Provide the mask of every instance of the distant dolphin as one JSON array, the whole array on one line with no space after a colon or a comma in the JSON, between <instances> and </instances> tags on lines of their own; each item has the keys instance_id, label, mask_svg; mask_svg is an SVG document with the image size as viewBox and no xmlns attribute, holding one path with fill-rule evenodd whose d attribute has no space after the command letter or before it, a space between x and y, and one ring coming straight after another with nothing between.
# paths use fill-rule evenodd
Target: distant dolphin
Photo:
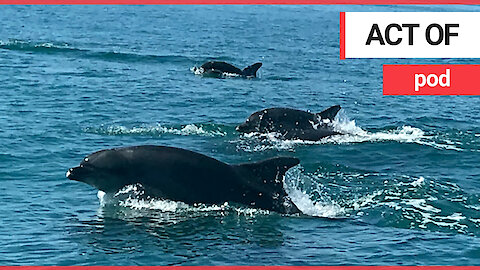
<instances>
[{"instance_id":1,"label":"distant dolphin","mask_svg":"<svg viewBox=\"0 0 480 270\"><path fill-rule=\"evenodd\" d=\"M242 124L237 126L236 130L242 133L249 133L253 132L264 133L277 133L284 139L298 139L312 141L317 141L328 136L340 134L340 133L334 130L331 124L341 107L337 105L329 108L319 113L314 113L288 108L271 108L262 110L254 113Z\"/></svg>"},{"instance_id":2,"label":"distant dolphin","mask_svg":"<svg viewBox=\"0 0 480 270\"><path fill-rule=\"evenodd\" d=\"M202 74L208 75L219 76L224 76L227 74L232 74L244 77L256 77L256 73L258 69L262 66L262 63L256 63L252 65L247 67L242 70L230 64L225 62L215 61L211 61L203 64L198 68L194 68L194 70Z\"/></svg>"},{"instance_id":3,"label":"distant dolphin","mask_svg":"<svg viewBox=\"0 0 480 270\"><path fill-rule=\"evenodd\" d=\"M283 181L286 170L300 163L297 158L285 157L279 157L253 163L230 165L198 153L173 147L145 145L105 150L102 150L89 155L76 167L69 169L66 174L66 178L83 182L107 193L114 193L129 185L138 183L142 185L149 196L184 202L188 204L198 203L219 204L226 202L234 202L257 208L275 211L281 213L300 213L283 188Z\"/></svg>"}]
</instances>

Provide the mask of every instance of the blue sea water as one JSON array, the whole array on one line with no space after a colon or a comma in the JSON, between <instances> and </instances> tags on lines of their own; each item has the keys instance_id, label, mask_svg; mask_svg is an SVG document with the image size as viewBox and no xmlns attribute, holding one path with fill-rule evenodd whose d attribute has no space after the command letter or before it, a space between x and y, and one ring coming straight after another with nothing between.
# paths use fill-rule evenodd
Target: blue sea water
<instances>
[{"instance_id":1,"label":"blue sea water","mask_svg":"<svg viewBox=\"0 0 480 270\"><path fill-rule=\"evenodd\" d=\"M382 63L479 63L468 59L379 60L370 59L339 60L339 11L479 11L478 7L460 6L2 6L0 13L0 138L0 265L7 265L338 265L413 265L417 264L444 265L480 264L480 117L479 98L454 96L418 97L382 96ZM65 179L65 170L76 165L88 154L101 149L142 144L168 145L194 150L229 163L254 161L275 156L294 156L301 159L301 165L288 171L285 184L292 198L305 214L290 216L228 204L187 206L181 203L161 200L143 201L130 196L113 204L90 186ZM337 103L343 108L334 126L345 134L318 142L284 141L269 137L241 136L233 129L253 112L267 107L280 106L319 111ZM191 68L209 60L228 61L242 68L259 60L264 63L256 79L206 78L193 74Z\"/></svg>"}]
</instances>

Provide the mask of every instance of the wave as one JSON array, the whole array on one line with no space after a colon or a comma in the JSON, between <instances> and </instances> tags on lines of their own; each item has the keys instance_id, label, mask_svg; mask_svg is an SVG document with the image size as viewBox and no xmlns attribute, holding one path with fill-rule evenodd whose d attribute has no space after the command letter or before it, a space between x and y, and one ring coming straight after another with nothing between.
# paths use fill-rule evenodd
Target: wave
<instances>
[{"instance_id":1,"label":"wave","mask_svg":"<svg viewBox=\"0 0 480 270\"><path fill-rule=\"evenodd\" d=\"M178 201L174 201L165 199L153 198L145 195L144 187L140 184L133 184L125 187L119 191L113 194L106 193L102 191L98 191L97 195L101 206L116 206L136 210L149 210L180 214L204 213L211 212L216 213L220 212L225 213L233 213L244 216L267 215L271 214L271 211L260 209L247 207L242 205L225 203L218 205L212 205L199 203L191 205ZM304 183L306 175L297 166L289 171L284 181L284 185L287 192L297 207L301 210L303 214L316 217L335 218L344 217L346 212L345 208L341 207L333 201L325 193L322 201L312 199L310 195L300 189L300 183Z\"/></svg>"},{"instance_id":2,"label":"wave","mask_svg":"<svg viewBox=\"0 0 480 270\"><path fill-rule=\"evenodd\" d=\"M339 143L337 144L348 143L377 142L382 141L394 141L406 143L414 143L418 142L422 139L426 138L425 132L418 128L406 125L404 126L389 130L374 132L367 131L356 125L355 120L350 120L345 117L337 118L333 122L333 129L336 131L344 135L336 135L325 138L320 143Z\"/></svg>"},{"instance_id":3,"label":"wave","mask_svg":"<svg viewBox=\"0 0 480 270\"><path fill-rule=\"evenodd\" d=\"M308 141L297 139L288 140L282 139L281 135L276 133L269 133L265 134L255 133L242 134L237 137L233 127L208 123L204 125L200 123L170 126L160 124L152 125L144 125L129 127L121 125L115 125L85 128L84 131L90 133L108 135L132 135L159 136L168 134L184 136L229 137L231 143L235 144L237 149L246 152L259 152L271 150L288 151L295 151L296 146L307 145L338 144L375 143L388 142L411 143L428 146L439 150L480 152L480 135L472 131L450 131L443 133L426 132L421 129L407 125L391 128L386 130L368 131L356 125L355 120L350 120L345 117L335 118L332 124L335 131L342 133L342 135L338 135L330 136L318 141Z\"/></svg>"},{"instance_id":4,"label":"wave","mask_svg":"<svg viewBox=\"0 0 480 270\"><path fill-rule=\"evenodd\" d=\"M376 226L466 234L476 234L480 219L478 213L480 209L479 196L466 194L457 184L446 182L441 182L421 176L394 175L366 172L347 172L344 167L336 171L306 172L303 167L299 165L287 171L284 181L285 189L297 207L307 216L335 219L351 219L371 224ZM223 216L232 214L240 216L254 217L260 215L277 214L266 210L251 208L242 205L226 203L215 205L201 204L189 205L182 202L146 197L143 187L139 184L126 186L115 194L109 194L99 191L98 196L102 208L115 207L115 211L126 212L131 216L139 216L163 213L163 218L168 222L199 216L219 215Z\"/></svg>"},{"instance_id":5,"label":"wave","mask_svg":"<svg viewBox=\"0 0 480 270\"><path fill-rule=\"evenodd\" d=\"M418 143L423 144L422 140L428 138L422 130L418 128L409 126L404 126L389 130L373 132L367 131L356 125L355 120L351 120L344 118L337 117L332 123L332 128L343 135L335 135L324 138L318 141L312 141L297 139L292 139L288 140L282 139L281 134L275 133L260 134L255 132L243 135L237 140L232 141L237 143L239 149L249 152L255 152L268 150L272 149L294 151L295 147L299 145L341 144L346 144L372 142L393 141L404 143Z\"/></svg>"},{"instance_id":6,"label":"wave","mask_svg":"<svg viewBox=\"0 0 480 270\"><path fill-rule=\"evenodd\" d=\"M279 76L267 76L269 77L265 77L263 78L267 80L282 81L297 81L303 79L299 77L295 77Z\"/></svg>"},{"instance_id":7,"label":"wave","mask_svg":"<svg viewBox=\"0 0 480 270\"><path fill-rule=\"evenodd\" d=\"M284 186L289 196L302 213L308 216L330 218L344 218L347 214L347 209L341 206L336 202L326 193L325 194L323 185L318 182L313 186L313 189L305 189L305 183L313 181L313 178L307 174L305 174L301 166L297 166L287 171L284 182Z\"/></svg>"},{"instance_id":8,"label":"wave","mask_svg":"<svg viewBox=\"0 0 480 270\"><path fill-rule=\"evenodd\" d=\"M412 229L425 229L433 231L452 231L464 234L468 234L476 231L473 216L468 218L468 211L464 211L465 207L461 200L466 199L466 194L462 194L458 190L446 189L432 180L428 181L420 175L419 177L407 183L398 183L390 189L386 189L382 191L378 191L370 196L369 200L365 200L361 206L357 209L359 214L374 212L378 215L378 211L387 212L390 218L379 222L379 225L400 227ZM453 192L451 195L442 194L438 191Z\"/></svg>"},{"instance_id":9,"label":"wave","mask_svg":"<svg viewBox=\"0 0 480 270\"><path fill-rule=\"evenodd\" d=\"M200 203L189 205L183 202L164 199L146 197L143 186L140 184L136 184L132 185L128 185L114 194L109 194L102 191L98 191L97 196L102 207L111 206L116 206L136 210L158 211L161 212L172 213L184 215L204 213L234 213L243 216L268 215L271 211L266 210L250 208L243 206L230 205L227 201L220 205L212 205Z\"/></svg>"},{"instance_id":10,"label":"wave","mask_svg":"<svg viewBox=\"0 0 480 270\"><path fill-rule=\"evenodd\" d=\"M129 127L112 125L114 126L104 126L97 128L88 128L84 129L85 132L98 134L111 135L138 135L159 136L165 134L169 134L185 136L194 135L200 136L215 137L222 137L227 135L227 132L219 126L211 124L190 124L173 127L166 126L158 124L159 125L151 126Z\"/></svg>"},{"instance_id":11,"label":"wave","mask_svg":"<svg viewBox=\"0 0 480 270\"><path fill-rule=\"evenodd\" d=\"M369 132L364 130L356 125L354 120L350 120L343 115L341 118L336 119L333 123L335 130L346 135L337 135L326 138L320 143L357 143L368 142L395 141L403 143L414 143L429 146L441 150L467 151L480 152L480 136L472 131L451 130L449 131L436 131L426 132L418 128L406 125L390 130L374 132Z\"/></svg>"},{"instance_id":12,"label":"wave","mask_svg":"<svg viewBox=\"0 0 480 270\"><path fill-rule=\"evenodd\" d=\"M317 141L311 141L296 139L284 140L280 134L276 133L271 133L263 134L255 132L241 135L239 139L230 141L236 143L238 149L248 152L259 152L273 149L277 150L294 151L296 146L303 145L340 144L372 143L392 141L402 143L413 143L428 146L436 149L443 150L480 152L480 135L472 131L461 131L459 130L442 133L434 131L426 132L419 128L406 125L385 130L371 131L365 130L357 125L355 120L351 120L343 114L335 118L331 125L334 130L342 134L330 136Z\"/></svg>"},{"instance_id":13,"label":"wave","mask_svg":"<svg viewBox=\"0 0 480 270\"><path fill-rule=\"evenodd\" d=\"M301 168L299 172L289 171L293 176L297 192L303 200L299 204L307 207L301 210L307 214L314 216L333 217L346 217L383 227L395 227L409 229L436 231L465 234L477 234L480 217L477 212L480 208L479 196L468 194L457 185L449 182L441 182L434 179L429 179L422 176L394 175L364 172L346 172L344 168L334 172L305 173Z\"/></svg>"},{"instance_id":14,"label":"wave","mask_svg":"<svg viewBox=\"0 0 480 270\"><path fill-rule=\"evenodd\" d=\"M38 42L26 41L14 39L11 39L7 41L0 41L0 49L45 54L54 54L63 55L67 57L72 57L86 59L94 58L99 60L126 63L188 63L195 62L195 59L186 56L178 55L164 55L142 54L129 52L111 51L100 51L76 48L67 43L49 42Z\"/></svg>"},{"instance_id":15,"label":"wave","mask_svg":"<svg viewBox=\"0 0 480 270\"><path fill-rule=\"evenodd\" d=\"M451 150L461 152L480 152L480 135L472 131L452 130L448 130L438 134L432 135L432 139L428 141L421 141L420 143L437 149L444 150Z\"/></svg>"}]
</instances>

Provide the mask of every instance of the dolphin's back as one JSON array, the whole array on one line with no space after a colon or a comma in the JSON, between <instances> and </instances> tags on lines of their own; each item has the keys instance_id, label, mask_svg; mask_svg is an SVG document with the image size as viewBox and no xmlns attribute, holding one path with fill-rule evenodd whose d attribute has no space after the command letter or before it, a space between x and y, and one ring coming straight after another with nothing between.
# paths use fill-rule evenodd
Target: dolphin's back
<instances>
[{"instance_id":1,"label":"dolphin's back","mask_svg":"<svg viewBox=\"0 0 480 270\"><path fill-rule=\"evenodd\" d=\"M316 141L327 136L339 134L339 133L333 130L332 126L324 122L320 115L300 110L288 108L269 108L253 113L244 124L240 125L237 130L245 129L247 132L272 133L276 133L285 139L299 139L312 141Z\"/></svg>"},{"instance_id":2,"label":"dolphin's back","mask_svg":"<svg viewBox=\"0 0 480 270\"><path fill-rule=\"evenodd\" d=\"M204 155L184 149L162 146L137 146L116 150L121 152L128 161L130 169L134 170L139 182L147 188L154 196L191 203L199 202L202 203L218 203L223 202L231 196L232 188L235 188L236 179L231 178L235 175L232 169L229 165Z\"/></svg>"},{"instance_id":3,"label":"dolphin's back","mask_svg":"<svg viewBox=\"0 0 480 270\"><path fill-rule=\"evenodd\" d=\"M204 63L201 67L206 71L212 71L226 73L238 74L242 75L243 74L242 70L230 64L225 62L216 61L212 61L210 62Z\"/></svg>"},{"instance_id":4,"label":"dolphin's back","mask_svg":"<svg viewBox=\"0 0 480 270\"><path fill-rule=\"evenodd\" d=\"M317 118L314 114L304 111L294 109L284 108L273 108L262 111L264 112L262 117L260 126L263 130L263 132L276 132L282 134L284 138L289 139L298 137L303 138L301 133L307 131L313 132L314 126L319 124Z\"/></svg>"}]
</instances>

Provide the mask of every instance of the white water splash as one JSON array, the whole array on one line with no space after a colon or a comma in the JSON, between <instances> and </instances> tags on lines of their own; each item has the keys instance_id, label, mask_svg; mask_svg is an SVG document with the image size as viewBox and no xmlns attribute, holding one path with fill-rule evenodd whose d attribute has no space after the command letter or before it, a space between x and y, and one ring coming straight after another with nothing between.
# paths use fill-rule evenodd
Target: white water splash
<instances>
[{"instance_id":1,"label":"white water splash","mask_svg":"<svg viewBox=\"0 0 480 270\"><path fill-rule=\"evenodd\" d=\"M106 197L106 193L100 190L97 192L97 196L99 200L101 206L105 206L107 204L108 198Z\"/></svg>"},{"instance_id":2,"label":"white water splash","mask_svg":"<svg viewBox=\"0 0 480 270\"><path fill-rule=\"evenodd\" d=\"M335 135L324 138L318 141L310 141L298 139L292 139L288 140L282 139L281 134L273 133L262 134L255 132L242 135L239 140L232 141L237 143L239 149L249 152L255 152L273 149L281 150L294 151L296 145L302 145L338 144L345 144L371 142L394 141L405 143L413 143L426 144L421 140L428 138L421 129L409 126L404 126L391 130L375 132L371 132L364 130L356 125L355 120L341 119L336 118L331 124L334 130L342 134L340 135Z\"/></svg>"},{"instance_id":3,"label":"white water splash","mask_svg":"<svg viewBox=\"0 0 480 270\"><path fill-rule=\"evenodd\" d=\"M425 133L421 129L409 126L404 126L391 130L375 132L369 132L364 130L356 125L355 120L349 120L346 118L341 119L336 119L333 123L334 130L343 134L344 135L336 135L328 137L322 140L322 143L358 143L367 142L390 141L394 141L408 143L418 143L422 139L426 138Z\"/></svg>"},{"instance_id":4,"label":"white water splash","mask_svg":"<svg viewBox=\"0 0 480 270\"><path fill-rule=\"evenodd\" d=\"M355 217L368 222L370 214L377 215L379 211L396 216L400 220L408 221L405 228L434 230L443 229L453 230L463 233L468 232L471 225L479 220L459 212L452 213L432 203L439 199L433 194L423 193L428 189L438 185L426 180L421 176L416 177L400 176L400 181L384 181L384 187L371 191L356 198L348 198L350 195L333 194L331 189L323 185L316 175L305 173L300 165L288 170L284 182L284 187L294 204L306 215L314 217L335 218ZM228 204L216 205L208 205L202 204L190 205L180 202L146 197L140 184L128 186L114 194L109 194L99 191L98 195L101 205L112 204L122 208L121 212L131 216L149 215L153 213L161 215L168 215L164 218L169 222L177 222L183 218L188 218L192 216L219 215L223 216L231 214L254 218L258 215L270 215L270 211ZM371 174L355 174L355 179L361 181L362 178ZM373 222L379 222L375 217ZM371 176L378 176L376 173ZM451 188L446 189L451 192Z\"/></svg>"},{"instance_id":5,"label":"white water splash","mask_svg":"<svg viewBox=\"0 0 480 270\"><path fill-rule=\"evenodd\" d=\"M223 72L222 75L224 77L239 77L242 75L234 73Z\"/></svg>"},{"instance_id":6,"label":"white water splash","mask_svg":"<svg viewBox=\"0 0 480 270\"><path fill-rule=\"evenodd\" d=\"M318 201L319 202L313 201L310 197L310 195L303 191L296 189L291 189L288 193L291 199L301 212L306 215L317 217L333 218L344 217L346 214L346 209L342 207L333 201L324 201L326 202Z\"/></svg>"},{"instance_id":7,"label":"white water splash","mask_svg":"<svg viewBox=\"0 0 480 270\"><path fill-rule=\"evenodd\" d=\"M303 173L303 169L299 164L287 171L284 180L284 187L287 193L293 202L302 213L306 215L317 217L334 218L343 217L347 215L347 210L331 199L328 195L324 193L322 185L307 175ZM306 182L315 185L314 191L313 193L319 194L319 198L314 201L311 196L310 192L307 192L302 189Z\"/></svg>"},{"instance_id":8,"label":"white water splash","mask_svg":"<svg viewBox=\"0 0 480 270\"><path fill-rule=\"evenodd\" d=\"M190 71L194 73L196 75L203 75L207 76L210 75L208 72L206 74L203 67L199 67L193 66L195 67L190 68ZM242 75L234 73L223 72L221 75L221 77L225 78L228 77L239 77ZM217 76L219 75L213 74L211 74L213 76Z\"/></svg>"},{"instance_id":9,"label":"white water splash","mask_svg":"<svg viewBox=\"0 0 480 270\"><path fill-rule=\"evenodd\" d=\"M88 128L84 131L88 132L112 135L120 135L143 134L171 134L185 136L194 135L212 137L222 136L226 136L226 132L223 131L218 128L215 130L206 130L203 126L194 124L189 124L179 127L167 127L160 125L152 126L148 126L134 127L130 128L123 126L111 126L100 128Z\"/></svg>"},{"instance_id":10,"label":"white water splash","mask_svg":"<svg viewBox=\"0 0 480 270\"><path fill-rule=\"evenodd\" d=\"M445 192L436 193L437 188L450 192L458 191L453 187L441 185L432 181L427 181L423 176L413 177L404 175L396 179L387 180L383 181L384 186L375 188L371 191L367 188L365 193L361 195L357 192L338 193L337 187L348 188L348 184L331 183L338 176L337 172L332 175L324 174L319 175L306 173L298 166L288 171L285 180L285 187L292 200L304 214L317 217L337 218L354 216L366 221L370 221L369 216L373 216L372 221L382 223L391 221L378 220L378 215L386 213L399 220L409 222L403 222L408 228L434 230L443 229L454 230L460 233L466 233L472 225L467 222L476 222L480 219L472 221L470 217L461 212L452 213L436 204L435 201L443 198L439 195ZM360 174L356 173L341 176L337 181L345 180L349 184L353 181L360 181L371 174ZM323 186L324 180L330 184ZM449 201L456 201L452 197ZM462 197L458 201L466 199ZM373 177L379 174L372 174ZM397 221L393 222L398 225Z\"/></svg>"},{"instance_id":11,"label":"white water splash","mask_svg":"<svg viewBox=\"0 0 480 270\"><path fill-rule=\"evenodd\" d=\"M227 202L220 205L210 205L199 203L193 205L189 205L183 202L157 198L146 197L144 189L141 184L135 184L126 186L114 194L109 194L102 191L98 191L97 196L99 199L101 206L114 205L135 210L152 210L164 213L193 213L214 212L218 213L229 212L235 213L239 216L247 216L252 217L256 215L268 215L271 211L245 207L240 207L232 206Z\"/></svg>"},{"instance_id":12,"label":"white water splash","mask_svg":"<svg viewBox=\"0 0 480 270\"><path fill-rule=\"evenodd\" d=\"M0 46L12 46L21 48L25 49L32 48L36 48L55 49L72 49L67 43L63 43L41 42L34 42L16 39L9 39L7 40L0 40Z\"/></svg>"},{"instance_id":13,"label":"white water splash","mask_svg":"<svg viewBox=\"0 0 480 270\"><path fill-rule=\"evenodd\" d=\"M414 180L411 182L405 183L401 182L397 185L402 186L411 186L415 188L421 187L425 185L425 178L421 176L418 179Z\"/></svg>"},{"instance_id":14,"label":"white water splash","mask_svg":"<svg viewBox=\"0 0 480 270\"><path fill-rule=\"evenodd\" d=\"M422 187L420 186L424 185L425 181L424 177L419 177L419 178L411 183L412 186L415 187Z\"/></svg>"},{"instance_id":15,"label":"white water splash","mask_svg":"<svg viewBox=\"0 0 480 270\"><path fill-rule=\"evenodd\" d=\"M418 144L420 144L432 147L436 149L443 150L452 150L460 152L466 151L465 150L456 146L449 144L442 143L438 143L433 141L419 141ZM474 151L480 151L478 150L471 150Z\"/></svg>"},{"instance_id":16,"label":"white water splash","mask_svg":"<svg viewBox=\"0 0 480 270\"><path fill-rule=\"evenodd\" d=\"M205 73L205 69L202 67L191 67L190 70L193 74L197 75L201 75L210 76L216 77L220 75L219 73L211 73L209 72ZM225 78L231 77L229 78L241 77L242 75L235 73L233 73L223 72L220 77Z\"/></svg>"},{"instance_id":17,"label":"white water splash","mask_svg":"<svg viewBox=\"0 0 480 270\"><path fill-rule=\"evenodd\" d=\"M191 71L196 75L202 75L204 73L204 69L202 67L198 67L194 66L195 67L190 68L190 72Z\"/></svg>"},{"instance_id":18,"label":"white water splash","mask_svg":"<svg viewBox=\"0 0 480 270\"><path fill-rule=\"evenodd\" d=\"M309 141L297 139L283 139L281 134L272 132L266 134L254 132L241 135L239 139L232 142L237 144L237 149L249 152L256 152L274 149L279 150L294 151L296 146L301 145L341 144L370 143L392 141L402 143L411 143L428 146L436 149L462 152L467 151L480 152L478 145L480 145L477 134L472 135L473 139L466 137L467 135L461 132L454 135L462 137L449 140L450 134L428 134L419 128L406 125L387 130L373 131L367 131L356 125L355 120L351 120L344 114L338 114L331 124L332 129L342 134L326 137L318 141ZM466 144L463 140L469 140Z\"/></svg>"},{"instance_id":19,"label":"white water splash","mask_svg":"<svg viewBox=\"0 0 480 270\"><path fill-rule=\"evenodd\" d=\"M375 191L371 194L367 194L357 199L352 200L347 204L349 205L356 211L363 210L369 207L372 205L377 203L376 199L377 197L382 195L384 191L382 190L379 190Z\"/></svg>"}]
</instances>

